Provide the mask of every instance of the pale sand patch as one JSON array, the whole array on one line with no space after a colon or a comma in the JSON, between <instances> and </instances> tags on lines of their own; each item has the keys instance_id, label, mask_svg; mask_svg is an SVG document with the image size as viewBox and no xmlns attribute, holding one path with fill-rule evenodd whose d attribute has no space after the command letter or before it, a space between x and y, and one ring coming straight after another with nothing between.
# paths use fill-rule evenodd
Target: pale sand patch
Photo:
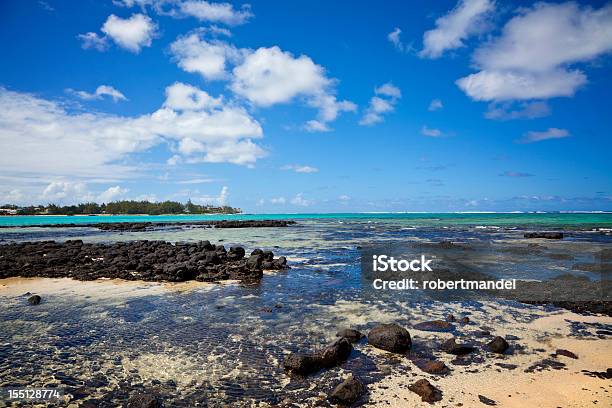
<instances>
[{"instance_id":1,"label":"pale sand patch","mask_svg":"<svg viewBox=\"0 0 612 408\"><path fill-rule=\"evenodd\" d=\"M0 296L11 297L20 296L28 292L43 296L48 295L68 297L78 300L105 301L121 301L129 298L177 292L184 292L206 290L212 290L220 284L225 285L235 284L240 281L230 280L214 283L191 281L174 283L170 282L157 282L129 281L118 279L101 279L93 281L80 281L68 278L30 278L15 277L11 278L0 279Z\"/></svg>"},{"instance_id":2,"label":"pale sand patch","mask_svg":"<svg viewBox=\"0 0 612 408\"><path fill-rule=\"evenodd\" d=\"M496 334L515 334L522 338L515 343L528 347L528 353L511 355L497 361L488 358L485 364L499 362L518 365L513 371L494 366L487 368L482 365L474 366L480 371L475 373L450 364L451 356L441 355L440 359L453 369L453 373L445 377L437 377L424 373L412 365L413 376L399 374L389 376L371 387L371 405L389 407L432 406L421 401L419 396L407 389L408 385L421 378L426 378L443 392L443 400L435 405L461 404L465 407L484 407L477 395L482 395L495 401L499 407L567 407L612 406L612 385L610 381L584 375L580 370L603 371L612 366L611 340L574 337L566 337L571 333L569 321L574 322L612 324L612 318L601 316L582 316L567 311L541 317L529 323L509 322L501 324L487 324L495 329ZM576 360L559 355L556 360L566 364L566 370L551 370L529 373L523 371L533 364L546 358L558 348L570 350L580 357Z\"/></svg>"}]
</instances>

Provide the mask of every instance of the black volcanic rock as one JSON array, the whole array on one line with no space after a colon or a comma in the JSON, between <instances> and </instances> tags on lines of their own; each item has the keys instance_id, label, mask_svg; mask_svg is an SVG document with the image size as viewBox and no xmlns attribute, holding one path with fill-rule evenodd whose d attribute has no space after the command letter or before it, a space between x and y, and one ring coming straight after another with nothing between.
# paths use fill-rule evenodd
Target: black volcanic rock
<instances>
[{"instance_id":1,"label":"black volcanic rock","mask_svg":"<svg viewBox=\"0 0 612 408\"><path fill-rule=\"evenodd\" d=\"M563 239L564 235L562 232L527 232L525 233L524 234L524 238L532 239L533 238L554 239Z\"/></svg>"},{"instance_id":2,"label":"black volcanic rock","mask_svg":"<svg viewBox=\"0 0 612 408\"><path fill-rule=\"evenodd\" d=\"M101 278L118 278L128 280L161 281L177 282L190 280L209 281L216 281L228 279L249 280L262 278L261 261L263 254L244 260L245 249L241 247L232 247L228 253L222 245L214 246L207 241L174 244L162 241L145 241L118 242L112 244L86 243L68 240L62 243L53 241L24 242L0 245L0 278L19 276L26 277L48 277L52 278L67 277L79 280L93 280ZM285 257L275 258L271 251L267 256L273 258L268 269L288 269Z\"/></svg>"},{"instance_id":3,"label":"black volcanic rock","mask_svg":"<svg viewBox=\"0 0 612 408\"><path fill-rule=\"evenodd\" d=\"M492 341L487 344L489 350L495 353L502 354L509 348L509 345L505 339L499 336L496 336Z\"/></svg>"},{"instance_id":4,"label":"black volcanic rock","mask_svg":"<svg viewBox=\"0 0 612 408\"><path fill-rule=\"evenodd\" d=\"M355 378L351 374L351 376L338 385L331 393L328 398L331 402L344 405L350 405L356 402L366 391L366 386L362 382Z\"/></svg>"},{"instance_id":5,"label":"black volcanic rock","mask_svg":"<svg viewBox=\"0 0 612 408\"><path fill-rule=\"evenodd\" d=\"M34 295L30 297L27 300L30 305L36 305L40 304L41 300L41 297L38 295Z\"/></svg>"},{"instance_id":6,"label":"black volcanic rock","mask_svg":"<svg viewBox=\"0 0 612 408\"><path fill-rule=\"evenodd\" d=\"M382 324L373 328L368 334L368 340L369 344L377 348L392 352L401 353L407 351L411 346L411 338L409 332L402 327L396 324Z\"/></svg>"}]
</instances>

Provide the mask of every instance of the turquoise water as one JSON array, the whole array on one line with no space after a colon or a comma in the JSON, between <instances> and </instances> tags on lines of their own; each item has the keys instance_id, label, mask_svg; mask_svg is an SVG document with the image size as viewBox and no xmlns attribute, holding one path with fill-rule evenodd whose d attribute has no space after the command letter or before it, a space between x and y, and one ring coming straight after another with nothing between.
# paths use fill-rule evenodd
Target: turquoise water
<instances>
[{"instance_id":1,"label":"turquoise water","mask_svg":"<svg viewBox=\"0 0 612 408\"><path fill-rule=\"evenodd\" d=\"M330 219L345 220L384 220L405 221L413 225L496 225L500 226L519 225L581 226L612 227L612 212L605 213L323 213L301 214L247 214L225 215L171 215L149 216L132 215L118 216L0 216L0 226L34 226L44 224L70 224L112 222L167 222L205 220L220 220L224 219L241 220L281 219L302 220Z\"/></svg>"}]
</instances>

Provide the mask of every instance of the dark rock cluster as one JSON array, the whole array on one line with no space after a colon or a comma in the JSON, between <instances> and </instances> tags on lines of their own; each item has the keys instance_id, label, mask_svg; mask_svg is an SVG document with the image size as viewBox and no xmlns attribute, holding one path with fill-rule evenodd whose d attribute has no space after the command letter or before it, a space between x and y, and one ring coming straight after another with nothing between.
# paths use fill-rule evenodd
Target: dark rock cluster
<instances>
[{"instance_id":1,"label":"dark rock cluster","mask_svg":"<svg viewBox=\"0 0 612 408\"><path fill-rule=\"evenodd\" d=\"M286 220L212 220L208 221L189 221L167 222L111 222L89 223L46 224L35 225L36 227L47 228L96 228L103 231L126 232L132 232L156 230L171 227L204 228L208 227L221 228L251 228L274 227L285 227L296 224L296 221ZM0 228L17 228L14 226L0 226ZM24 228L32 226L19 226Z\"/></svg>"},{"instance_id":2,"label":"dark rock cluster","mask_svg":"<svg viewBox=\"0 0 612 408\"><path fill-rule=\"evenodd\" d=\"M346 338L342 337L324 348L313 353L304 354L294 353L290 354L284 361L284 369L298 375L307 375L316 372L323 368L331 368L347 360L353 348L350 341Z\"/></svg>"},{"instance_id":3,"label":"dark rock cluster","mask_svg":"<svg viewBox=\"0 0 612 408\"><path fill-rule=\"evenodd\" d=\"M143 241L121 242L110 244L84 243L80 240L70 240L63 243L52 241L26 242L0 245L0 278L19 276L26 277L68 277L80 280L94 280L100 278L118 278L127 280L166 281L178 282L190 280L209 281L217 281L229 279L252 280L261 278L264 270L279 270L288 268L285 257L275 258L272 252L255 249L248 257L244 248L238 246L230 247L228 251L223 245L213 245L208 240L195 243L171 243L163 241Z\"/></svg>"},{"instance_id":4,"label":"dark rock cluster","mask_svg":"<svg viewBox=\"0 0 612 408\"><path fill-rule=\"evenodd\" d=\"M524 234L524 238L532 239L533 238L554 239L563 239L564 235L562 232L527 232L525 233Z\"/></svg>"}]
</instances>

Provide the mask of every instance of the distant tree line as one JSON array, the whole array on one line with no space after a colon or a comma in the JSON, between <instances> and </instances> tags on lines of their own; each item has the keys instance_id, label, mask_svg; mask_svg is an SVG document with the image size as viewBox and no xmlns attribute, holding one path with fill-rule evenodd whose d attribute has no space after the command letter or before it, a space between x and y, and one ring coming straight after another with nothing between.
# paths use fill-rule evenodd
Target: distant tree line
<instances>
[{"instance_id":1,"label":"distant tree line","mask_svg":"<svg viewBox=\"0 0 612 408\"><path fill-rule=\"evenodd\" d=\"M146 214L150 215L173 214L208 214L215 213L230 214L241 213L240 209L227 206L197 205L188 200L185 204L173 201L156 202L142 201L128 201L127 200L100 204L92 202L65 206L59 206L55 204L49 204L45 206L31 206L21 207L9 204L1 206L0 213L23 215L79 215L102 214Z\"/></svg>"}]
</instances>

